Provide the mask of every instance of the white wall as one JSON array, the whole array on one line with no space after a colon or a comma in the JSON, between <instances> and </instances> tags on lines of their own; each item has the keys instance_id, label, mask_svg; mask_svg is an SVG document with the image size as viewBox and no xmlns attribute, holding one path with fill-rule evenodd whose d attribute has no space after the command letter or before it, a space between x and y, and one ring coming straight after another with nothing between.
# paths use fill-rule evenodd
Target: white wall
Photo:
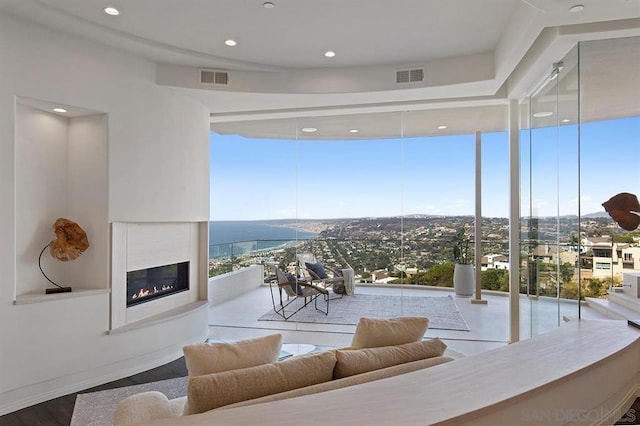
<instances>
[{"instance_id":1,"label":"white wall","mask_svg":"<svg viewBox=\"0 0 640 426\"><path fill-rule=\"evenodd\" d=\"M208 156L209 114L205 108L168 88L155 85L155 64L107 47L87 42L39 27L0 13L0 201L0 272L0 415L37 402L131 374L166 362L180 355L182 344L203 339L207 333L206 308L170 321L113 335L105 334L109 327L109 294L102 294L23 305L13 305L18 278L25 288L34 288L36 262L17 262L17 249L24 247L23 236L40 230L17 229L18 217L36 214L32 211L20 211L16 199L48 195L38 193L38 185L34 183L32 191L16 193L16 179L24 165L15 149L16 97L34 98L104 112L107 118L108 210L105 221L171 222L208 221ZM52 138L62 137L64 126L54 118L48 117L52 123Z\"/></svg>"},{"instance_id":2,"label":"white wall","mask_svg":"<svg viewBox=\"0 0 640 426\"><path fill-rule=\"evenodd\" d=\"M102 289L108 288L108 248L109 230L107 218L107 161L106 118L105 114L83 116L69 119L24 104L23 99L19 99L16 106L15 158L16 170L15 184L16 194L16 295L39 291L45 286L52 287L34 266L40 252L55 236L51 228L56 218L63 217L76 221L89 235L90 249L73 262L62 262L52 259L47 248L42 257L42 268L52 280L62 286Z\"/></svg>"},{"instance_id":3,"label":"white wall","mask_svg":"<svg viewBox=\"0 0 640 426\"><path fill-rule=\"evenodd\" d=\"M69 124L69 143L67 182L68 192L69 218L78 222L90 237L91 250L87 250L67 267L67 277L78 285L89 288L108 288L109 278L108 262L103 261L109 258L109 239L107 187L108 172L106 160L108 155L107 120L106 113L72 118ZM91 280L87 281L86 276L91 276Z\"/></svg>"},{"instance_id":4,"label":"white wall","mask_svg":"<svg viewBox=\"0 0 640 426\"><path fill-rule=\"evenodd\" d=\"M235 298L254 289L258 288L262 285L264 278L264 265L253 265L244 268L211 278L209 278L208 287L209 285L208 296L210 305L214 306Z\"/></svg>"},{"instance_id":5,"label":"white wall","mask_svg":"<svg viewBox=\"0 0 640 426\"><path fill-rule=\"evenodd\" d=\"M16 278L18 294L36 290L44 285L51 286L42 278L38 269L33 267L39 253L46 244L56 238L50 228L56 218L66 216L67 157L68 123L67 119L22 105L16 105L16 113L15 160L17 165L15 174L16 190L16 199L15 204L17 213L15 222L16 242ZM55 261L47 254L43 258L42 265L47 274L57 280L64 266L62 262ZM83 263L86 259L79 259L77 263Z\"/></svg>"}]
</instances>

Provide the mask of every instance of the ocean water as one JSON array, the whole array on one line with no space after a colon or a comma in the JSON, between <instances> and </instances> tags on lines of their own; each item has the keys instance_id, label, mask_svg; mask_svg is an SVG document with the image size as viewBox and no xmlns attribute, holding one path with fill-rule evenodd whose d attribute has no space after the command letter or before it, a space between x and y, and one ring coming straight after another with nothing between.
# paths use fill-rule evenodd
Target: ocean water
<instances>
[{"instance_id":1,"label":"ocean water","mask_svg":"<svg viewBox=\"0 0 640 426\"><path fill-rule=\"evenodd\" d=\"M291 241L309 239L316 237L316 233L290 227L281 226L278 221L209 221L209 258L222 257L277 247L289 245Z\"/></svg>"}]
</instances>

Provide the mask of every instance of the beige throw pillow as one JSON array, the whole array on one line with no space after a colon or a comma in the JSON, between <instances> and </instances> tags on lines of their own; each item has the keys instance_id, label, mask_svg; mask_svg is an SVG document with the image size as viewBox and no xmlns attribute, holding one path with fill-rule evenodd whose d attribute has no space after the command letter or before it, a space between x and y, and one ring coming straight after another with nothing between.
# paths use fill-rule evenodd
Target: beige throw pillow
<instances>
[{"instance_id":1,"label":"beige throw pillow","mask_svg":"<svg viewBox=\"0 0 640 426\"><path fill-rule=\"evenodd\" d=\"M402 317L387 319L368 318L363 317L359 319L352 341L351 347L358 348L368 348L397 345L414 342L418 341L422 339L427 329L429 321L427 317Z\"/></svg>"},{"instance_id":2,"label":"beige throw pillow","mask_svg":"<svg viewBox=\"0 0 640 426\"><path fill-rule=\"evenodd\" d=\"M129 396L118 404L115 411L113 422L117 425L134 424L152 420L164 419L173 417L169 400L163 393L156 391L149 391Z\"/></svg>"},{"instance_id":3,"label":"beige throw pillow","mask_svg":"<svg viewBox=\"0 0 640 426\"><path fill-rule=\"evenodd\" d=\"M190 377L255 366L274 362L278 360L282 343L282 334L274 334L266 336L229 343L201 343L184 346L183 350L188 371Z\"/></svg>"},{"instance_id":4,"label":"beige throw pillow","mask_svg":"<svg viewBox=\"0 0 640 426\"><path fill-rule=\"evenodd\" d=\"M253 367L189 378L187 393L188 396L184 414L193 414L205 412L216 408L235 403L330 381L332 377L336 359L333 351L325 351L301 356L293 357L281 362L277 362Z\"/></svg>"},{"instance_id":5,"label":"beige throw pillow","mask_svg":"<svg viewBox=\"0 0 640 426\"><path fill-rule=\"evenodd\" d=\"M336 357L337 361L334 371L334 379L337 379L397 365L434 357L442 356L447 346L438 338L409 343L401 345L352 350L336 350Z\"/></svg>"}]
</instances>

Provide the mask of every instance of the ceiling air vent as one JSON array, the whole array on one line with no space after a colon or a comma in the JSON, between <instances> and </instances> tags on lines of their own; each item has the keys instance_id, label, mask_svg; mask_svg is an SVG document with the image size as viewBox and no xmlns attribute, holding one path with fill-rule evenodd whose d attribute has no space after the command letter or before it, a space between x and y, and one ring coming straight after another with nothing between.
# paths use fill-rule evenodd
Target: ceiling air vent
<instances>
[{"instance_id":1,"label":"ceiling air vent","mask_svg":"<svg viewBox=\"0 0 640 426\"><path fill-rule=\"evenodd\" d=\"M228 85L228 74L227 72L208 70L200 70L200 82L203 84L224 85Z\"/></svg>"},{"instance_id":2,"label":"ceiling air vent","mask_svg":"<svg viewBox=\"0 0 640 426\"><path fill-rule=\"evenodd\" d=\"M424 80L424 69L413 69L411 70L407 70L397 71L396 76L396 83L420 82Z\"/></svg>"}]
</instances>

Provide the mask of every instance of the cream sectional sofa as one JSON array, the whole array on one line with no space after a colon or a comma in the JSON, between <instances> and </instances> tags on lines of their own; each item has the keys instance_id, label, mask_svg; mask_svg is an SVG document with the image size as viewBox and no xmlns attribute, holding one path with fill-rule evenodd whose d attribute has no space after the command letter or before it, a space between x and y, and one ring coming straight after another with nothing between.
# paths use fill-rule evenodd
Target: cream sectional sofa
<instances>
[{"instance_id":1,"label":"cream sectional sofa","mask_svg":"<svg viewBox=\"0 0 640 426\"><path fill-rule=\"evenodd\" d=\"M179 424L185 416L309 395L361 384L427 368L448 362L455 358L444 356L446 345L438 339L421 340L428 325L427 318L409 317L390 320L362 319L358 325L350 348L317 352L277 361L280 351L282 336L278 334L231 343L199 344L186 346L184 350L189 376L187 396L171 400L159 392L147 392L131 396L118 405L114 419L114 425L147 423L162 419L175 418L175 424Z\"/></svg>"}]
</instances>

